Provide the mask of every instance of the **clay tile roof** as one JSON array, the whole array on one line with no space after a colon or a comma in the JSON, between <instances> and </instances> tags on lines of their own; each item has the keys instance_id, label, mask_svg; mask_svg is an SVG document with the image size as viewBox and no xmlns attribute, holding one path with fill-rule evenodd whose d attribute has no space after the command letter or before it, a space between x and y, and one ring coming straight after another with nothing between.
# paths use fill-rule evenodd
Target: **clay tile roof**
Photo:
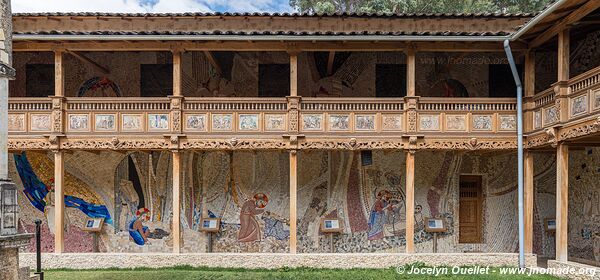
<instances>
[{"instance_id":1,"label":"clay tile roof","mask_svg":"<svg viewBox=\"0 0 600 280\"><path fill-rule=\"evenodd\" d=\"M48 31L40 31L34 32L30 31L24 32L14 32L14 34L21 35L118 35L193 35L257 35L264 35L307 36L355 36L353 35L370 36L376 35L381 36L505 36L511 34L503 31L493 32L464 32L446 31L432 32L428 31L424 32L407 32L403 31L391 32L385 32L379 31L375 32L365 31L337 32L323 32L319 31L311 32L304 31L300 32L288 31L253 31L249 32L241 31L222 31L218 30L210 31L63 31L52 30Z\"/></svg>"},{"instance_id":2,"label":"clay tile roof","mask_svg":"<svg viewBox=\"0 0 600 280\"><path fill-rule=\"evenodd\" d=\"M344 13L267 13L249 12L241 13L220 12L206 13L199 12L177 13L113 13L91 12L52 12L48 13L14 13L12 17L147 17L212 17L216 16L231 17L362 17L407 18L423 17L424 18L466 18L470 17L477 18L513 18L527 18L535 16L537 13Z\"/></svg>"}]
</instances>

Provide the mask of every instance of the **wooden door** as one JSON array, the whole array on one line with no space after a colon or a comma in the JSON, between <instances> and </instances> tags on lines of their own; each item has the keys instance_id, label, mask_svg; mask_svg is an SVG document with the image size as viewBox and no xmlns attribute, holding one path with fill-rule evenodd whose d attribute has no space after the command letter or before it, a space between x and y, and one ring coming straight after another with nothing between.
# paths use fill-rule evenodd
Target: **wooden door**
<instances>
[{"instance_id":1,"label":"wooden door","mask_svg":"<svg viewBox=\"0 0 600 280\"><path fill-rule=\"evenodd\" d=\"M482 201L483 197L482 190L482 180L481 176L465 175L461 175L459 189L460 194L459 205L459 243L482 243Z\"/></svg>"}]
</instances>

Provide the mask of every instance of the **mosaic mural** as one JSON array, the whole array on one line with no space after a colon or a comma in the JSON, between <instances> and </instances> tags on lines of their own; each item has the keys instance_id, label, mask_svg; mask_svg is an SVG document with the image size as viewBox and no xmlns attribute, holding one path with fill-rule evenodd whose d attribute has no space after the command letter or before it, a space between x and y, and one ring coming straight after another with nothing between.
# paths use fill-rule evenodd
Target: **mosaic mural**
<instances>
[{"instance_id":1,"label":"mosaic mural","mask_svg":"<svg viewBox=\"0 0 600 280\"><path fill-rule=\"evenodd\" d=\"M358 152L342 151L309 151L298 153L298 252L330 252L330 240L318 230L321 218L340 218L344 232L333 237L335 252L403 252L405 244L405 156L403 151L373 151L369 159ZM183 252L205 252L208 247L208 236L200 231L201 217L221 218L221 230L213 236L213 252L288 252L289 212L288 153L270 152L183 152L182 202ZM108 151L98 153L76 151L65 155L66 252L92 252L92 237L81 229L88 217L102 217L107 222L101 234L100 251L105 252L170 252L172 247L172 158L170 152L131 152L126 154ZM431 252L432 235L424 231L423 220L428 217L443 218L450 230L439 236L438 247L439 252L481 251L486 252L514 252L517 248L515 168L506 168L515 164L516 153L485 153L417 152L415 164L415 244L418 252ZM599 258L600 212L600 190L597 183L600 178L600 149L571 150L570 170L569 256L591 261ZM53 157L51 153L28 152L12 155L10 173L21 189L19 200L22 210L20 225L22 231L33 232L35 219L43 219L42 236L44 251L53 251L54 212L53 189ZM535 177L536 193L534 228L534 252L542 256L552 256L554 252L554 238L543 230L543 220L555 216L555 156L551 153L537 153L535 157ZM459 244L458 182L461 174L482 174L484 195L483 244Z\"/></svg>"},{"instance_id":2,"label":"mosaic mural","mask_svg":"<svg viewBox=\"0 0 600 280\"><path fill-rule=\"evenodd\" d=\"M570 154L569 175L569 256L590 261L600 262L600 183L600 149L593 149L589 148L585 150L571 150Z\"/></svg>"}]
</instances>

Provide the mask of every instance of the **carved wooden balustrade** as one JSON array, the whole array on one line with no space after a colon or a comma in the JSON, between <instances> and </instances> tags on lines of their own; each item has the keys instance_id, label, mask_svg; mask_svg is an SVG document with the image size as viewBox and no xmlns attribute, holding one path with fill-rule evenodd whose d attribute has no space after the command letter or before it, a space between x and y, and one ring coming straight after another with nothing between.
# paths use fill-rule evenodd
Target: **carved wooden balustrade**
<instances>
[{"instance_id":1,"label":"carved wooden balustrade","mask_svg":"<svg viewBox=\"0 0 600 280\"><path fill-rule=\"evenodd\" d=\"M516 125L515 98L428 98L416 97L394 98L321 98L299 97L275 98L202 98L169 96L162 98L77 98L73 97L31 98L11 98L9 113L10 136L13 142L20 141L46 139L57 148L73 149L90 147L94 149L117 148L168 149L190 149L246 147L317 149L321 148L330 149L343 148L358 149L407 147L410 138L429 139L443 138L472 143L464 147L473 147L472 139L495 141L499 139L509 143L497 148L513 148ZM10 147L14 150L30 147L49 148L45 143L26 145L21 143Z\"/></svg>"},{"instance_id":2,"label":"carved wooden balustrade","mask_svg":"<svg viewBox=\"0 0 600 280\"><path fill-rule=\"evenodd\" d=\"M580 137L585 137L600 132L600 67L597 67L582 74L570 79L567 83L557 83L542 92L535 95L532 100L533 104L531 104L533 115L530 120L532 123L532 130L528 132L526 147L530 148L547 146L548 145L555 145L560 141L573 141ZM560 88L567 86L566 95L559 96Z\"/></svg>"},{"instance_id":3,"label":"carved wooden balustrade","mask_svg":"<svg viewBox=\"0 0 600 280\"><path fill-rule=\"evenodd\" d=\"M506 134L513 135L516 131L516 100L512 98L421 98L418 104L418 118L417 123L419 132L427 134L429 133L463 134L468 133L473 136L484 134Z\"/></svg>"},{"instance_id":4,"label":"carved wooden balustrade","mask_svg":"<svg viewBox=\"0 0 600 280\"><path fill-rule=\"evenodd\" d=\"M567 125L571 122L575 121L596 115L600 112L600 66L568 80L568 95L561 100L566 100L565 104L556 96L559 85L557 84L537 94L533 98L533 110L532 127L534 132L561 124L561 126ZM567 113L566 117L561 118L561 113Z\"/></svg>"}]
</instances>

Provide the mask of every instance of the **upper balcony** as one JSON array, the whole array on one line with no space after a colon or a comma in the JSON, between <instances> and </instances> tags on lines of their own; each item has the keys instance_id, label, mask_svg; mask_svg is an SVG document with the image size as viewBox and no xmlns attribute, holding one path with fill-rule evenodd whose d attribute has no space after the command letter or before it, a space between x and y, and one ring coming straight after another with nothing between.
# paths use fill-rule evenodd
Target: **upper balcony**
<instances>
[{"instance_id":1,"label":"upper balcony","mask_svg":"<svg viewBox=\"0 0 600 280\"><path fill-rule=\"evenodd\" d=\"M531 129L528 139L528 146L535 147L573 139L582 138L577 141L584 145L596 145L598 140L597 135L600 130L600 66L572 78L564 83L555 83L549 88L537 94L531 98L530 107L526 112L532 113L529 119Z\"/></svg>"},{"instance_id":2,"label":"upper balcony","mask_svg":"<svg viewBox=\"0 0 600 280\"><path fill-rule=\"evenodd\" d=\"M153 52L76 52L63 50L54 52L15 52L16 81L11 82L11 96L9 100L9 125L12 150L27 149L221 149L225 148L270 149L373 149L417 148L426 149L516 149L516 105L514 81L503 54L496 52L303 52L299 54L280 52ZM598 109L598 78L598 67L569 81L569 121L588 117ZM553 92L547 91L527 100L525 108L535 113L524 121L534 124L525 132L534 134L558 123ZM524 56L517 56L519 70L525 62Z\"/></svg>"}]
</instances>

